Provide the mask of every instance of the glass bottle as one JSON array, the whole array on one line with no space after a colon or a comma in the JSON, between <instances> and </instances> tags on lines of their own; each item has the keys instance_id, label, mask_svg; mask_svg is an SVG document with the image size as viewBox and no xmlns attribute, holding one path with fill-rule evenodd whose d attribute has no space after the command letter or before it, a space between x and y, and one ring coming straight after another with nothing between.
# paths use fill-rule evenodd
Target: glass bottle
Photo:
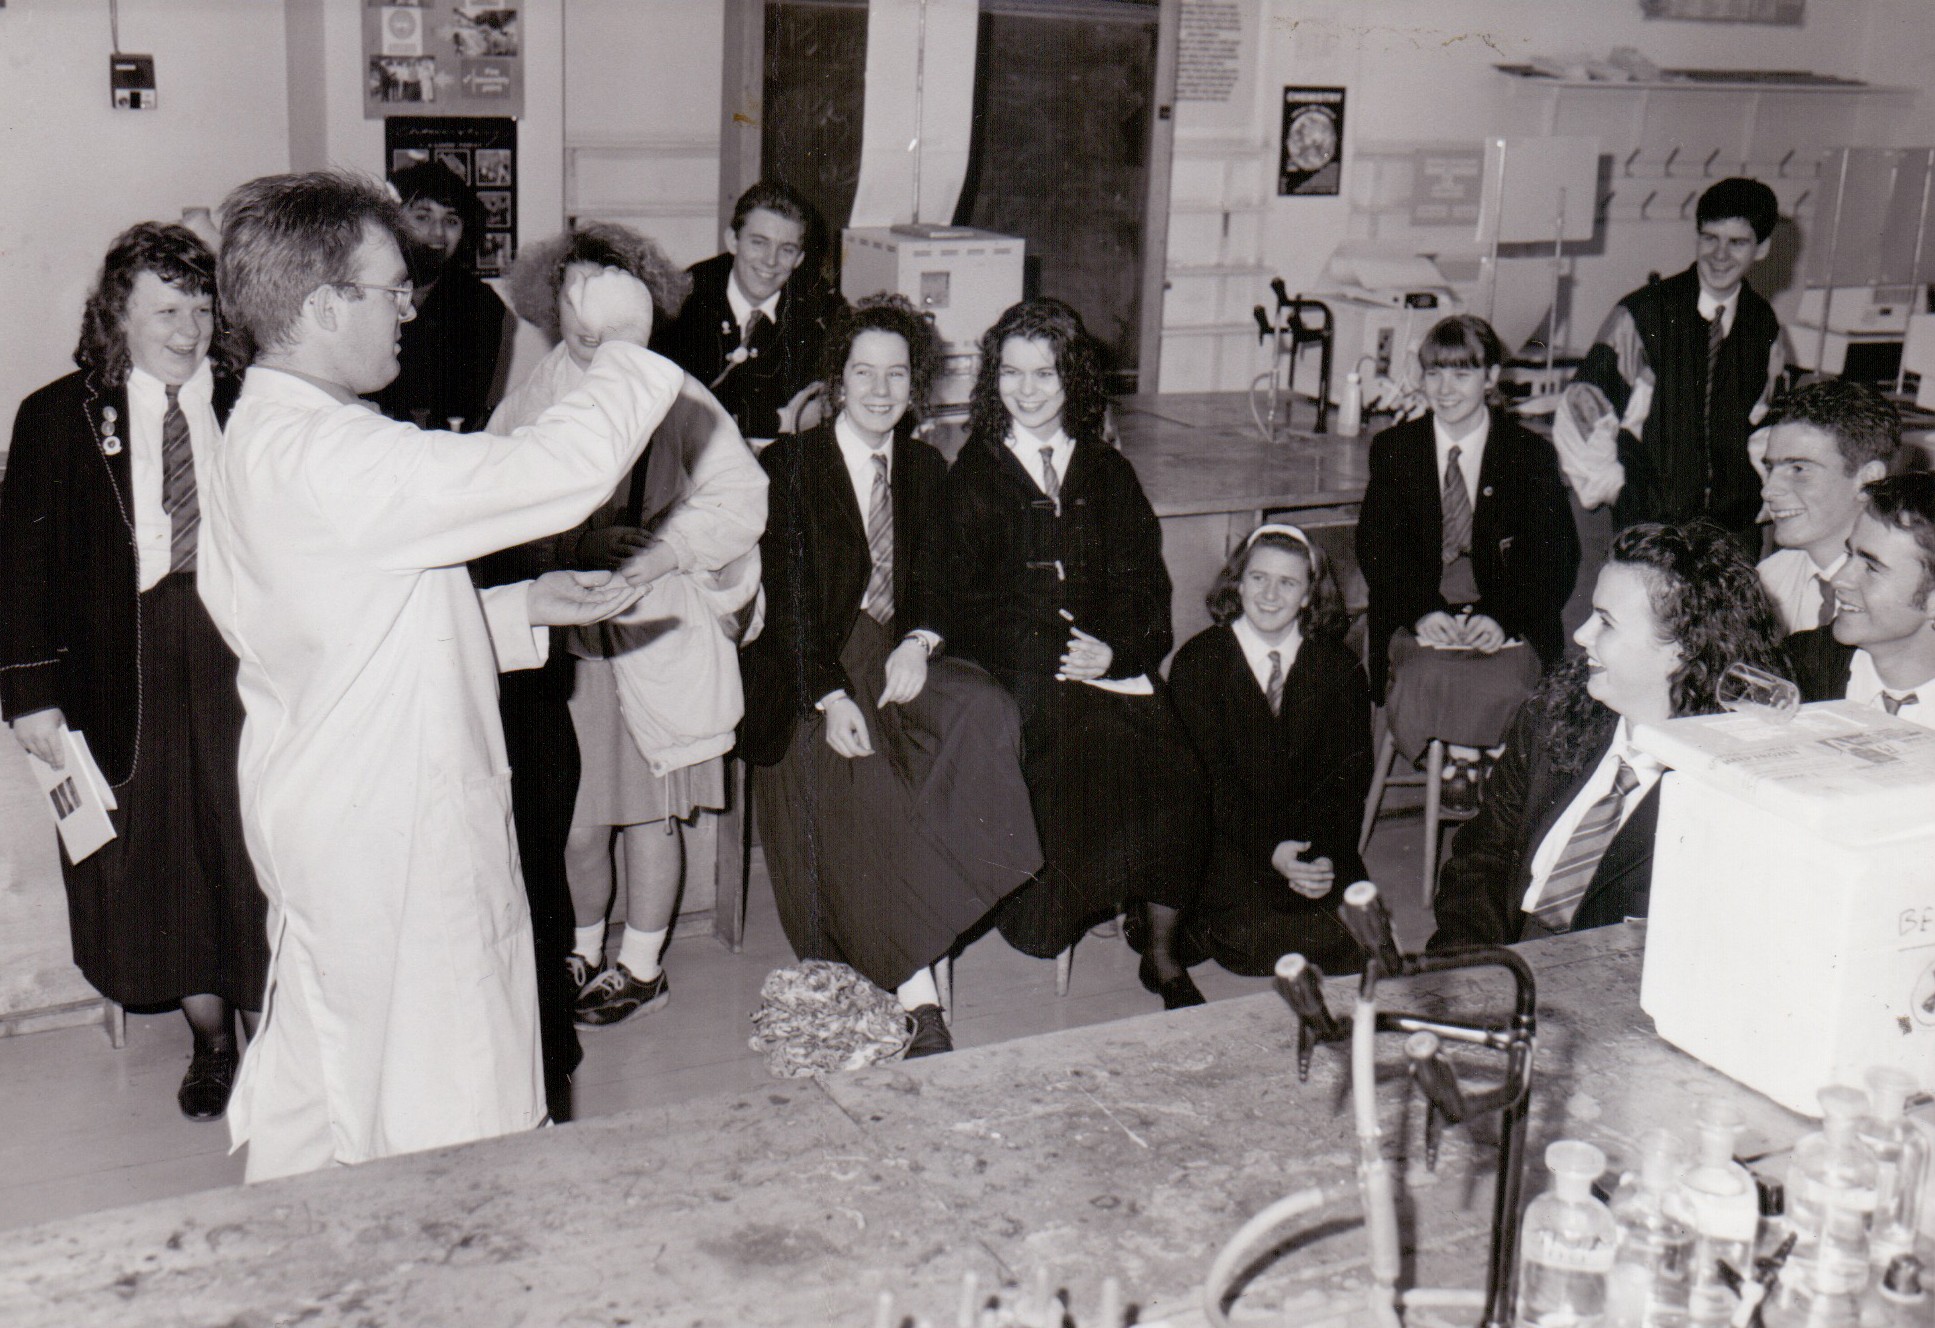
<instances>
[{"instance_id":1,"label":"glass bottle","mask_svg":"<svg viewBox=\"0 0 1935 1328\"><path fill-rule=\"evenodd\" d=\"M1913 1253L1929 1159L1926 1139L1905 1116L1906 1102L1919 1090L1917 1080L1908 1072L1893 1066L1872 1067L1866 1074L1873 1114L1863 1123L1859 1136L1874 1154L1878 1165L1875 1209L1870 1244L1870 1260L1877 1270L1885 1269L1895 1256Z\"/></svg>"},{"instance_id":2,"label":"glass bottle","mask_svg":"<svg viewBox=\"0 0 1935 1328\"><path fill-rule=\"evenodd\" d=\"M1643 1136L1641 1166L1634 1184L1615 1199L1611 1210L1619 1231L1614 1262L1608 1285L1607 1328L1682 1328L1687 1322L1695 1229L1676 1192L1683 1158L1678 1140L1667 1130L1655 1129Z\"/></svg>"},{"instance_id":3,"label":"glass bottle","mask_svg":"<svg viewBox=\"0 0 1935 1328\"><path fill-rule=\"evenodd\" d=\"M1870 1231L1874 1214L1879 1165L1859 1134L1869 1106L1866 1092L1846 1085L1833 1085L1819 1091L1823 1117L1822 1130L1803 1137L1794 1148L1787 1194L1787 1221L1798 1237L1784 1282L1803 1298L1832 1298L1858 1295L1867 1282Z\"/></svg>"},{"instance_id":4,"label":"glass bottle","mask_svg":"<svg viewBox=\"0 0 1935 1328\"><path fill-rule=\"evenodd\" d=\"M1703 1103L1699 1113L1700 1146L1696 1164L1682 1175L1678 1193L1694 1224L1696 1239L1689 1300L1690 1320L1697 1328L1716 1328L1729 1323L1739 1299L1722 1279L1717 1267L1722 1261L1742 1276L1750 1275L1760 1219L1757 1191L1750 1173L1734 1159L1742 1118L1737 1106L1716 1097Z\"/></svg>"},{"instance_id":5,"label":"glass bottle","mask_svg":"<svg viewBox=\"0 0 1935 1328\"><path fill-rule=\"evenodd\" d=\"M1617 1241L1617 1226L1609 1209L1591 1195L1591 1184L1605 1168L1605 1156L1599 1148L1581 1141L1559 1140L1547 1147L1544 1160L1553 1177L1551 1189L1534 1201L1526 1211L1520 1238L1520 1265L1515 1328L1601 1328L1605 1321L1607 1286Z\"/></svg>"}]
</instances>

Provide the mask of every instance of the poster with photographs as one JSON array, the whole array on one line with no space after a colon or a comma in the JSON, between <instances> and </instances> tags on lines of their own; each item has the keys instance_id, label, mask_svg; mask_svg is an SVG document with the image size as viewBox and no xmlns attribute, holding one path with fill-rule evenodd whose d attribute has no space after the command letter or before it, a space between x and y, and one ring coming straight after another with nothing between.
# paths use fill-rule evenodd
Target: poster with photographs
<instances>
[{"instance_id":1,"label":"poster with photographs","mask_svg":"<svg viewBox=\"0 0 1935 1328\"><path fill-rule=\"evenodd\" d=\"M523 111L521 0L452 3L448 0L365 0L362 27L365 71L365 118L432 113L437 115L518 116Z\"/></svg>"},{"instance_id":2,"label":"poster with photographs","mask_svg":"<svg viewBox=\"0 0 1935 1328\"><path fill-rule=\"evenodd\" d=\"M395 115L385 119L386 173L391 178L408 167L432 161L442 165L470 187L478 202L483 220L477 243L476 272L487 277L505 275L515 254L516 214L516 122L509 118L461 117L416 117Z\"/></svg>"},{"instance_id":3,"label":"poster with photographs","mask_svg":"<svg viewBox=\"0 0 1935 1328\"><path fill-rule=\"evenodd\" d=\"M1278 186L1278 196L1334 196L1340 194L1345 102L1345 88L1307 88L1284 87Z\"/></svg>"},{"instance_id":4,"label":"poster with photographs","mask_svg":"<svg viewBox=\"0 0 1935 1328\"><path fill-rule=\"evenodd\" d=\"M1802 26L1805 22L1805 0L1641 0L1642 13L1646 19L1674 19L1711 22L1740 22L1784 26Z\"/></svg>"}]
</instances>

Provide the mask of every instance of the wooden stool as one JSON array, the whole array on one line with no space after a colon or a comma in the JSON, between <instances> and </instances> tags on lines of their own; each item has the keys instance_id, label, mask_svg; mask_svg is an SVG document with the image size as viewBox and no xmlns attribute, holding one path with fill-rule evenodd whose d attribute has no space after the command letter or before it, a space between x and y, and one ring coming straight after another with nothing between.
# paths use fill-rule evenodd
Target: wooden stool
<instances>
[{"instance_id":1,"label":"wooden stool","mask_svg":"<svg viewBox=\"0 0 1935 1328\"><path fill-rule=\"evenodd\" d=\"M944 955L933 966L943 1014L945 1022L951 1026L954 1003L953 996L952 956ZM1072 944L1056 955L1056 992L1059 997L1066 997L1068 993L1074 946Z\"/></svg>"}]
</instances>

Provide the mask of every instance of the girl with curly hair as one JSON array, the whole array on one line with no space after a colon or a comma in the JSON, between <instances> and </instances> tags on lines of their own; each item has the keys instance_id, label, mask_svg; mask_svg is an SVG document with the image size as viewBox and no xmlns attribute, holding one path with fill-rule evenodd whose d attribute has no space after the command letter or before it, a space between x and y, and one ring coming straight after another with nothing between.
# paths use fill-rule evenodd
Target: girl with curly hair
<instances>
[{"instance_id":1,"label":"girl with curly hair","mask_svg":"<svg viewBox=\"0 0 1935 1328\"><path fill-rule=\"evenodd\" d=\"M1132 938L1145 948L1140 978L1170 1009L1203 1001L1175 952L1177 918L1195 890L1199 869L1201 783L1194 757L1157 672L1172 643L1170 593L1157 519L1129 462L1103 436L1105 403L1098 350L1071 306L1046 298L1025 301L1006 310L982 339L980 371L972 394L969 436L947 477L944 520L949 648L980 663L1014 694L1023 720L1023 764L1047 863L1037 877L1003 904L995 923L1012 946L1045 958L1071 945L1092 922L1129 903Z\"/></svg>"},{"instance_id":2,"label":"girl with curly hair","mask_svg":"<svg viewBox=\"0 0 1935 1328\"><path fill-rule=\"evenodd\" d=\"M1616 535L1593 592L1591 615L1572 638L1583 651L1550 674L1517 712L1475 818L1461 829L1440 877L1432 949L1469 944L1499 944L1613 924L1647 914L1661 766L1631 744L1632 726L1718 711L1717 686L1736 660L1785 675L1784 628L1753 567L1732 536L1710 521L1681 525L1641 524Z\"/></svg>"},{"instance_id":3,"label":"girl with curly hair","mask_svg":"<svg viewBox=\"0 0 1935 1328\"><path fill-rule=\"evenodd\" d=\"M755 800L782 925L799 958L844 961L899 999L913 1026L909 1057L951 1049L931 966L1040 866L1041 856L1019 763L1020 725L1013 701L981 668L953 656L941 619L934 538L946 466L938 451L913 437L940 355L934 328L902 297L881 294L841 313L828 337L823 378L833 417L806 432L777 439L759 458L770 479L772 514L761 546L768 617L765 632L744 654L749 703L740 752L755 765Z\"/></svg>"},{"instance_id":4,"label":"girl with curly hair","mask_svg":"<svg viewBox=\"0 0 1935 1328\"><path fill-rule=\"evenodd\" d=\"M531 762L544 784L528 786L535 801L575 786L561 858L570 896L567 976L571 1016L580 1028L604 1027L664 1006L670 990L661 962L683 873L685 829L698 811L725 806L723 761L744 708L736 652L760 583L757 543L766 519L766 479L729 416L691 375L631 475L589 523L539 549L559 566L616 571L649 590L619 619L571 633L569 675L546 685L569 698L570 727ZM649 238L617 224L591 222L525 251L512 274L512 292L520 314L560 342L494 413L491 431L504 434L542 413L581 380L598 342L559 295L576 271L615 268L637 277L652 293L655 316L670 317L689 291L689 281ZM626 861L625 927L618 954L606 954L606 920L614 895L613 849ZM542 838L547 860L557 862L555 807ZM568 785L561 777L574 745L582 773ZM534 854L525 847L527 879Z\"/></svg>"},{"instance_id":5,"label":"girl with curly hair","mask_svg":"<svg viewBox=\"0 0 1935 1328\"><path fill-rule=\"evenodd\" d=\"M1345 887L1368 876L1355 842L1372 771L1370 702L1365 670L1343 640L1348 621L1330 559L1296 527L1264 524L1232 554L1206 600L1214 623L1180 648L1170 670L1170 692L1208 775L1212 807L1209 857L1201 891L1184 925L1189 949L1203 949L1231 972L1266 976L1283 953L1300 952L1332 975L1360 965L1360 951L1334 915Z\"/></svg>"}]
</instances>

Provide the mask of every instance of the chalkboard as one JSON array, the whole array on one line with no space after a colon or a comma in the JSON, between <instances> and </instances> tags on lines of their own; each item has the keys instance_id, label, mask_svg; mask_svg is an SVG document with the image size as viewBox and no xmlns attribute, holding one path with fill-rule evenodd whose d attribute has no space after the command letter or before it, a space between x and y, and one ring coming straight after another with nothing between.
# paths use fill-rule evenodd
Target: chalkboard
<instances>
[{"instance_id":1,"label":"chalkboard","mask_svg":"<svg viewBox=\"0 0 1935 1328\"><path fill-rule=\"evenodd\" d=\"M863 97L867 43L866 0L769 0L766 6L761 175L789 183L811 202L834 235L846 224L857 188L864 104ZM809 237L810 260L824 266L838 260L827 234ZM826 273L837 285L837 273Z\"/></svg>"}]
</instances>

